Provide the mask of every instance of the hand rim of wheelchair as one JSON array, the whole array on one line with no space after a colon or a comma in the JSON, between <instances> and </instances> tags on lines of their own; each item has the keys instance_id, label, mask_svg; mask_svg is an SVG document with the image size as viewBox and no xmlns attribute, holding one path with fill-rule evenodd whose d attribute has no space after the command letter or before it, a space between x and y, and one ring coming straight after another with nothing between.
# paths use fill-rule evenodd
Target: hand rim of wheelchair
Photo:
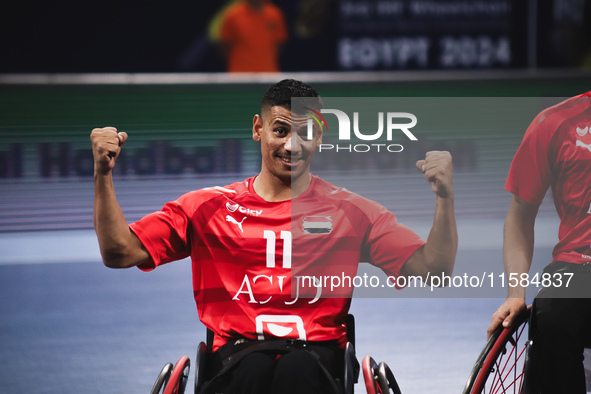
<instances>
[{"instance_id":1,"label":"hand rim of wheelchair","mask_svg":"<svg viewBox=\"0 0 591 394\"><path fill-rule=\"evenodd\" d=\"M164 365L155 382L150 393L153 394L158 394L163 386L165 385L169 378L173 368L173 364L169 362Z\"/></svg>"},{"instance_id":2,"label":"hand rim of wheelchair","mask_svg":"<svg viewBox=\"0 0 591 394\"><path fill-rule=\"evenodd\" d=\"M398 385L393 373L389 367L385 362L380 362L378 366L377 377L377 382L383 394L384 393L389 393L391 388L394 394L401 394L401 391Z\"/></svg>"},{"instance_id":3,"label":"hand rim of wheelchair","mask_svg":"<svg viewBox=\"0 0 591 394\"><path fill-rule=\"evenodd\" d=\"M189 375L190 365L190 361L189 357L185 356L181 356L178 361L175 365L170 375L168 382L164 388L163 394L175 394L184 393L187 382Z\"/></svg>"},{"instance_id":4,"label":"hand rim of wheelchair","mask_svg":"<svg viewBox=\"0 0 591 394\"><path fill-rule=\"evenodd\" d=\"M513 391L518 393L521 386L517 387L517 379L522 385L525 377L524 371L521 371L520 376L516 376L515 365L515 363L523 361L525 365L527 355L524 348L519 354L516 348L520 339L523 340L525 334L525 339L524 344L528 344L527 337L526 326L528 322L530 314L529 308L518 316L511 328L497 327L489 339L478 357L470 374L462 394L475 394L483 392L486 383L494 368L495 363L501 354L506 354L507 350L507 344L513 346L510 356L514 357L515 362L507 373L513 373L517 378L508 387L513 386ZM498 393L506 393L504 386L499 388L503 389ZM512 335L517 334L517 341ZM503 385L505 381L498 383ZM509 363L509 356L506 362Z\"/></svg>"},{"instance_id":5,"label":"hand rim of wheelchair","mask_svg":"<svg viewBox=\"0 0 591 394\"><path fill-rule=\"evenodd\" d=\"M394 394L401 394L401 392L394 375L388 365L384 362L377 364L371 356L365 356L362 361L362 367L365 385L368 394L383 394L390 393L390 388Z\"/></svg>"}]
</instances>

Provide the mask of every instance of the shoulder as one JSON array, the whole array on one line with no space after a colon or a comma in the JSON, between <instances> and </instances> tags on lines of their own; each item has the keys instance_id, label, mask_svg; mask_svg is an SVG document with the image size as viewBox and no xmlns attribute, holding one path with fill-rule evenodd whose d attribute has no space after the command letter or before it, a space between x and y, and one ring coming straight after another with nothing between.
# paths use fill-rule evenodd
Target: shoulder
<instances>
[{"instance_id":1,"label":"shoulder","mask_svg":"<svg viewBox=\"0 0 591 394\"><path fill-rule=\"evenodd\" d=\"M328 200L332 200L331 203L338 205L348 210L356 210L361 214L371 219L376 219L378 216L389 212L384 206L377 202L351 191L346 188L337 186L318 177L316 177L314 188L314 193L320 198Z\"/></svg>"},{"instance_id":2,"label":"shoulder","mask_svg":"<svg viewBox=\"0 0 591 394\"><path fill-rule=\"evenodd\" d=\"M176 202L182 206L189 208L189 207L196 208L210 201L222 198L227 198L231 199L235 198L239 195L248 192L248 186L252 179L252 177L243 181L237 182L224 186L212 186L189 192L181 196Z\"/></svg>"},{"instance_id":3,"label":"shoulder","mask_svg":"<svg viewBox=\"0 0 591 394\"><path fill-rule=\"evenodd\" d=\"M227 7L223 13L223 16L225 20L229 20L230 19L239 17L244 14L245 10L246 11L244 2L240 1L237 2L228 6Z\"/></svg>"},{"instance_id":4,"label":"shoulder","mask_svg":"<svg viewBox=\"0 0 591 394\"><path fill-rule=\"evenodd\" d=\"M583 111L591 106L591 91L583 94L572 97L545 109L538 114L532 123L533 129L544 128L555 131L566 120Z\"/></svg>"},{"instance_id":5,"label":"shoulder","mask_svg":"<svg viewBox=\"0 0 591 394\"><path fill-rule=\"evenodd\" d=\"M277 16L281 17L283 14L282 10L276 5L269 2L265 4L264 8L264 12L268 15Z\"/></svg>"}]
</instances>

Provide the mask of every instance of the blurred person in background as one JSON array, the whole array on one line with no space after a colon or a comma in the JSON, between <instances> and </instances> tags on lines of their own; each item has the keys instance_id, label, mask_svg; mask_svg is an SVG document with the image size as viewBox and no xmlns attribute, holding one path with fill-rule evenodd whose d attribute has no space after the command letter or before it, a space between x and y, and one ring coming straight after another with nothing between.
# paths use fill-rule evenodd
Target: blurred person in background
<instances>
[{"instance_id":1,"label":"blurred person in background","mask_svg":"<svg viewBox=\"0 0 591 394\"><path fill-rule=\"evenodd\" d=\"M227 72L280 72L279 57L280 47L288 39L288 33L284 16L281 9L267 0L240 0L231 5L224 11L219 28L218 39L227 61Z\"/></svg>"}]
</instances>

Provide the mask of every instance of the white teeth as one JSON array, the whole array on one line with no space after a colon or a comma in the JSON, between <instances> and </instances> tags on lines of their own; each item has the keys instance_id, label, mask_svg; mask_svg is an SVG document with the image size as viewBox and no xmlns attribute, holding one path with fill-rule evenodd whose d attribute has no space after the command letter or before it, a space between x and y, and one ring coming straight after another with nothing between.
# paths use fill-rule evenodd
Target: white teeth
<instances>
[{"instance_id":1,"label":"white teeth","mask_svg":"<svg viewBox=\"0 0 591 394\"><path fill-rule=\"evenodd\" d=\"M283 162L292 164L297 162L299 161L303 159L299 157L291 157L279 156L279 157Z\"/></svg>"}]
</instances>

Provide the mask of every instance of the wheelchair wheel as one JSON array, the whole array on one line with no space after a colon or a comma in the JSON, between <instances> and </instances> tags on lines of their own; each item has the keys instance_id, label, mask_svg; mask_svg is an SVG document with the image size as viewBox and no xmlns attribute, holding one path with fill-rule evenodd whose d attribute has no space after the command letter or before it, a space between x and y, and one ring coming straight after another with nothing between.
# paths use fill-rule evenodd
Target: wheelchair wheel
<instances>
[{"instance_id":1,"label":"wheelchair wheel","mask_svg":"<svg viewBox=\"0 0 591 394\"><path fill-rule=\"evenodd\" d=\"M500 325L489 340L480 354L474 366L462 394L497 393L521 393L525 377L527 348L529 345L527 328L530 313L529 309L519 317L511 329L506 329Z\"/></svg>"},{"instance_id":2,"label":"wheelchair wheel","mask_svg":"<svg viewBox=\"0 0 591 394\"><path fill-rule=\"evenodd\" d=\"M391 393L398 394L402 394L392 372L386 363L382 362L378 365L373 358L366 355L362 361L362 367L365 385L368 394L387 394Z\"/></svg>"},{"instance_id":3,"label":"wheelchair wheel","mask_svg":"<svg viewBox=\"0 0 591 394\"><path fill-rule=\"evenodd\" d=\"M197 349L196 359L195 366L195 372L194 393L197 394L199 393L206 380L206 376L207 360L208 352L206 344L204 342L200 342Z\"/></svg>"},{"instance_id":4,"label":"wheelchair wheel","mask_svg":"<svg viewBox=\"0 0 591 394\"><path fill-rule=\"evenodd\" d=\"M190 367L190 359L186 356L182 356L178 361L171 372L170 377L168 382L164 388L163 394L183 394L188 380Z\"/></svg>"},{"instance_id":5,"label":"wheelchair wheel","mask_svg":"<svg viewBox=\"0 0 591 394\"><path fill-rule=\"evenodd\" d=\"M393 373L387 364L382 362L378 365L377 378L378 385L382 393L390 393L390 388L393 394L402 394Z\"/></svg>"},{"instance_id":6,"label":"wheelchair wheel","mask_svg":"<svg viewBox=\"0 0 591 394\"><path fill-rule=\"evenodd\" d=\"M353 344L351 342L347 342L345 352L345 368L343 384L344 388L344 394L354 394L354 384L358 381L359 365L357 361Z\"/></svg>"},{"instance_id":7,"label":"wheelchair wheel","mask_svg":"<svg viewBox=\"0 0 591 394\"><path fill-rule=\"evenodd\" d=\"M362 361L362 368L366 389L368 394L380 394L379 388L377 382L377 377L378 365L373 358L369 356L365 356Z\"/></svg>"},{"instance_id":8,"label":"wheelchair wheel","mask_svg":"<svg viewBox=\"0 0 591 394\"><path fill-rule=\"evenodd\" d=\"M172 370L173 369L173 365L172 363L169 363L165 364L158 376L150 393L153 394L159 394L161 390L161 388L165 385L169 378Z\"/></svg>"}]
</instances>

